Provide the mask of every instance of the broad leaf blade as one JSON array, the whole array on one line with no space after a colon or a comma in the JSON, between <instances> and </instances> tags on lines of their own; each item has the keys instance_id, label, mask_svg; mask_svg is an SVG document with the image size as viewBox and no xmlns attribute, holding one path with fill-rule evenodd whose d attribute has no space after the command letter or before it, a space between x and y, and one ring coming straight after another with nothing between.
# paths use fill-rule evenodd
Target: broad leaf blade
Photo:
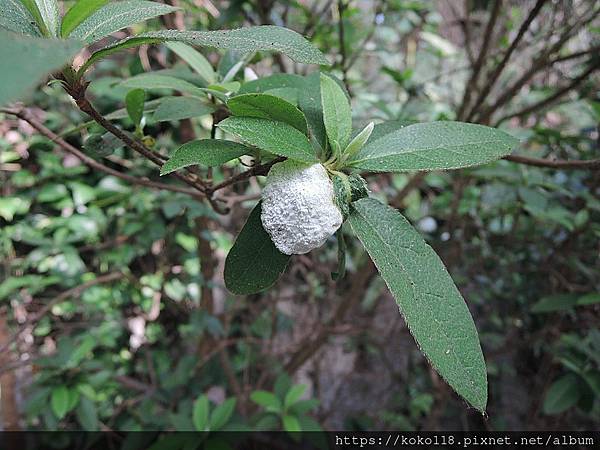
<instances>
[{"instance_id":1,"label":"broad leaf blade","mask_svg":"<svg viewBox=\"0 0 600 450\"><path fill-rule=\"evenodd\" d=\"M125 101L126 103L126 109L130 118L136 127L138 127L142 121L144 110L144 106L146 95L144 89L133 89L127 93Z\"/></svg>"},{"instance_id":2,"label":"broad leaf blade","mask_svg":"<svg viewBox=\"0 0 600 450\"><path fill-rule=\"evenodd\" d=\"M262 78L260 78L244 83L238 92L238 94L254 93L263 93L270 90L284 88L303 89L305 81L304 77L294 74L282 74L278 73Z\"/></svg>"},{"instance_id":3,"label":"broad leaf blade","mask_svg":"<svg viewBox=\"0 0 600 450\"><path fill-rule=\"evenodd\" d=\"M177 54L181 58L205 80L207 84L212 84L216 82L216 75L209 61L200 53L192 47L181 42L172 42L167 43L167 47Z\"/></svg>"},{"instance_id":4,"label":"broad leaf blade","mask_svg":"<svg viewBox=\"0 0 600 450\"><path fill-rule=\"evenodd\" d=\"M500 130L476 124L456 122L432 122L410 125L389 133L374 141L370 140L356 156L351 163L354 168L378 172L397 172L421 170L454 169L483 164L496 160L508 154L518 144L518 140Z\"/></svg>"},{"instance_id":5,"label":"broad leaf blade","mask_svg":"<svg viewBox=\"0 0 600 450\"><path fill-rule=\"evenodd\" d=\"M251 153L251 149L241 144L231 141L215 139L201 139L188 142L175 150L172 157L165 163L161 169L161 176L188 166L198 164L211 167L220 165L237 158L245 154Z\"/></svg>"},{"instance_id":6,"label":"broad leaf blade","mask_svg":"<svg viewBox=\"0 0 600 450\"><path fill-rule=\"evenodd\" d=\"M35 19L24 5L18 0L0 0L0 29L3 28L13 32L26 34L32 36L40 36L40 31L36 25Z\"/></svg>"},{"instance_id":7,"label":"broad leaf blade","mask_svg":"<svg viewBox=\"0 0 600 450\"><path fill-rule=\"evenodd\" d=\"M107 3L109 0L77 0L75 4L70 8L62 19L61 28L61 37L67 37L73 30L93 13Z\"/></svg>"},{"instance_id":8,"label":"broad leaf blade","mask_svg":"<svg viewBox=\"0 0 600 450\"><path fill-rule=\"evenodd\" d=\"M347 97L342 89L337 82L327 75L321 74L320 79L321 100L322 106L324 123L328 138L330 143L337 142L341 148L345 148L348 143L351 134L352 128L351 108Z\"/></svg>"},{"instance_id":9,"label":"broad leaf blade","mask_svg":"<svg viewBox=\"0 0 600 450\"><path fill-rule=\"evenodd\" d=\"M320 72L316 71L306 77L303 86L299 90L298 104L300 109L304 112L309 126L310 136L313 141L317 143L320 148L324 149L326 146L326 133L323 121L323 113L321 100L320 77Z\"/></svg>"},{"instance_id":10,"label":"broad leaf blade","mask_svg":"<svg viewBox=\"0 0 600 450\"><path fill-rule=\"evenodd\" d=\"M479 410L484 411L487 403L487 380L486 367L475 326L464 300L438 256L399 212L369 197L353 202L349 219L352 228L365 247L397 302L404 318L419 347L436 370L458 394Z\"/></svg>"},{"instance_id":11,"label":"broad leaf blade","mask_svg":"<svg viewBox=\"0 0 600 450\"><path fill-rule=\"evenodd\" d=\"M206 395L201 395L194 403L192 416L193 424L197 431L206 431L208 427L209 413L209 401Z\"/></svg>"},{"instance_id":12,"label":"broad leaf blade","mask_svg":"<svg viewBox=\"0 0 600 450\"><path fill-rule=\"evenodd\" d=\"M51 395L51 406L52 410L56 416L59 420L63 418L69 410L69 406L70 396L69 389L64 385L53 388Z\"/></svg>"},{"instance_id":13,"label":"broad leaf blade","mask_svg":"<svg viewBox=\"0 0 600 450\"><path fill-rule=\"evenodd\" d=\"M29 92L44 76L66 64L81 48L81 44L75 41L38 38L31 37L0 30L0 60L12 62L3 66L2 81L0 85L0 105L4 105L9 102L21 98Z\"/></svg>"},{"instance_id":14,"label":"broad leaf blade","mask_svg":"<svg viewBox=\"0 0 600 450\"><path fill-rule=\"evenodd\" d=\"M143 21L162 15L167 14L179 9L171 6L150 1L140 0L125 0L123 1L111 2L96 11L81 23L70 33L70 37L81 40L88 44L92 43L117 31Z\"/></svg>"},{"instance_id":15,"label":"broad leaf blade","mask_svg":"<svg viewBox=\"0 0 600 450\"><path fill-rule=\"evenodd\" d=\"M43 21L51 37L58 37L59 35L60 19L61 21L60 14L58 4L56 0L34 0Z\"/></svg>"},{"instance_id":16,"label":"broad leaf blade","mask_svg":"<svg viewBox=\"0 0 600 450\"><path fill-rule=\"evenodd\" d=\"M193 46L203 46L224 49L233 49L245 53L261 50L279 52L285 54L295 61L299 62L325 65L329 64L321 52L300 35L289 29L273 26L259 26L230 30L208 31L203 32L197 31L189 31L167 30L145 33L116 42L94 53L82 67L81 72L85 72L93 63L117 51L138 46L144 44L148 44L175 41L183 42Z\"/></svg>"},{"instance_id":17,"label":"broad leaf blade","mask_svg":"<svg viewBox=\"0 0 600 450\"><path fill-rule=\"evenodd\" d=\"M180 120L190 118L203 116L211 113L215 110L214 106L194 97L184 97L165 97L161 99L152 117L154 120L159 121Z\"/></svg>"},{"instance_id":18,"label":"broad leaf blade","mask_svg":"<svg viewBox=\"0 0 600 450\"><path fill-rule=\"evenodd\" d=\"M233 116L221 121L217 126L223 130L237 136L245 143L274 154L292 159L297 161L309 163L316 163L317 159L308 139L303 133L286 123L251 117L237 117Z\"/></svg>"},{"instance_id":19,"label":"broad leaf blade","mask_svg":"<svg viewBox=\"0 0 600 450\"><path fill-rule=\"evenodd\" d=\"M252 93L235 96L228 101L227 105L233 115L240 116L254 117L279 121L287 123L295 128L305 134L308 132L306 119L303 113L295 106L279 97L267 94L257 93Z\"/></svg>"},{"instance_id":20,"label":"broad leaf blade","mask_svg":"<svg viewBox=\"0 0 600 450\"><path fill-rule=\"evenodd\" d=\"M143 73L123 81L120 84L125 87L132 88L136 88L148 90L163 89L173 90L199 96L204 96L206 95L204 90L193 84L180 78L168 75L163 75L151 73Z\"/></svg>"},{"instance_id":21,"label":"broad leaf blade","mask_svg":"<svg viewBox=\"0 0 600 450\"><path fill-rule=\"evenodd\" d=\"M553 383L548 390L543 405L543 412L548 415L552 415L562 413L577 403L581 395L581 390L579 389L580 379L577 375L570 373L563 376Z\"/></svg>"},{"instance_id":22,"label":"broad leaf blade","mask_svg":"<svg viewBox=\"0 0 600 450\"><path fill-rule=\"evenodd\" d=\"M263 228L261 220L261 205L259 202L251 213L246 223L237 238L226 259L225 265L224 276L226 286L233 294L248 295L265 290L272 286L279 278L287 266L290 256L282 253L276 248L267 232Z\"/></svg>"},{"instance_id":23,"label":"broad leaf blade","mask_svg":"<svg viewBox=\"0 0 600 450\"><path fill-rule=\"evenodd\" d=\"M210 416L210 431L216 431L222 428L229 420L235 409L236 403L236 397L227 399L221 404L214 409Z\"/></svg>"}]
</instances>

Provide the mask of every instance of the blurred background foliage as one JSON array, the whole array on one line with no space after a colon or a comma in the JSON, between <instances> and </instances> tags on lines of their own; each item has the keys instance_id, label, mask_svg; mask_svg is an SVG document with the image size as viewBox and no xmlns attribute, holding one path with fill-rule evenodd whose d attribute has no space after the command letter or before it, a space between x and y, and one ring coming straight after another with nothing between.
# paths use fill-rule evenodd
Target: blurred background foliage
<instances>
[{"instance_id":1,"label":"blurred background foliage","mask_svg":"<svg viewBox=\"0 0 600 450\"><path fill-rule=\"evenodd\" d=\"M368 176L371 194L402 209L441 256L466 299L477 324L489 370L490 398L486 417L470 409L434 373L415 346L394 301L359 245L349 239L346 278L332 281L337 265L335 239L317 251L294 257L284 277L267 293L238 298L225 291L222 278L224 257L260 193L261 178L233 186L221 195L231 212L221 216L206 203L183 194L135 186L84 165L38 134L25 122L5 116L0 125L0 342L1 428L116 430L174 429L433 430L597 429L600 419L600 178L597 166L577 168L552 161L600 159L599 36L599 6L593 1L288 0L173 0L184 10L137 26L135 30L169 28L205 30L256 24L281 24L304 34L328 56L351 95L356 127L374 120L467 120L503 127L523 142L517 153L551 162L548 167L504 161L462 171ZM135 126L122 110L133 78L151 70L202 85L198 75L168 46L151 46L104 60L90 75L90 95L97 108L133 133ZM103 149L87 137L103 131L75 108L57 84L50 83L30 96L31 111L53 131L103 164L134 176L157 179L157 169L114 141ZM174 92L147 86L142 136L165 156L189 139L211 135L211 108L180 121L168 111L160 122L152 114L158 100ZM279 73L307 74L311 69L277 55L258 54L248 60L242 55L202 50L221 77L240 60L245 63L230 81L245 82ZM222 181L241 169L234 163L203 174ZM286 87L274 78L273 88Z\"/></svg>"}]
</instances>

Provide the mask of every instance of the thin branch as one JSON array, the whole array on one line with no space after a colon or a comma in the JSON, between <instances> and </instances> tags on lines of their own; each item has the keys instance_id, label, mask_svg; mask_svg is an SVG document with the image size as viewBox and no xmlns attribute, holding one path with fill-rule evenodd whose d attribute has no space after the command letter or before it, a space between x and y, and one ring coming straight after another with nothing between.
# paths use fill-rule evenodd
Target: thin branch
<instances>
[{"instance_id":1,"label":"thin branch","mask_svg":"<svg viewBox=\"0 0 600 450\"><path fill-rule=\"evenodd\" d=\"M284 161L286 158L282 157L278 157L268 163L260 165L255 166L250 169L222 182L216 186L212 186L207 188L207 195L209 195L228 186L241 182L253 177L266 175L274 164Z\"/></svg>"},{"instance_id":2,"label":"thin branch","mask_svg":"<svg viewBox=\"0 0 600 450\"><path fill-rule=\"evenodd\" d=\"M561 97L577 87L584 81L596 70L600 67L600 60L596 60L594 61L590 61L591 63L586 71L574 79L567 85L560 89L552 95L540 101L513 113L508 114L498 119L494 125L496 127L503 122L509 119L519 117L523 117L535 112L543 109L551 105Z\"/></svg>"},{"instance_id":3,"label":"thin branch","mask_svg":"<svg viewBox=\"0 0 600 450\"><path fill-rule=\"evenodd\" d=\"M486 78L486 83L474 103L474 106L466 117L472 117L475 111L482 102L487 98L495 83L505 68L510 58L529 28L532 22L537 16L547 0L538 0L521 26L517 34L510 45L499 64L495 68L490 77Z\"/></svg>"},{"instance_id":4,"label":"thin branch","mask_svg":"<svg viewBox=\"0 0 600 450\"><path fill-rule=\"evenodd\" d=\"M594 170L592 171L600 170L600 159L588 160L550 160L533 158L517 155L509 155L504 157L504 159L512 162L539 167L558 169L570 169L575 170L579 169L586 170Z\"/></svg>"},{"instance_id":5,"label":"thin branch","mask_svg":"<svg viewBox=\"0 0 600 450\"><path fill-rule=\"evenodd\" d=\"M496 0L494 3L490 18L487 24L482 45L471 76L466 86L462 102L458 111L458 116L459 120L462 120L466 110L470 105L472 92L478 82L481 71L485 63L489 47L492 37L495 25L499 15L501 4L501 0Z\"/></svg>"},{"instance_id":6,"label":"thin branch","mask_svg":"<svg viewBox=\"0 0 600 450\"><path fill-rule=\"evenodd\" d=\"M573 32L584 26L595 18L600 12L600 8L592 13L589 17L584 18L570 25L563 33L557 42L535 59L531 66L512 86L508 87L500 97L490 106L478 115L478 122L484 124L488 123L494 113L512 99L521 89L524 85L528 82L542 69L552 67L555 63L564 61L565 57L561 57L550 60L550 57L561 49L565 43L569 41L573 36ZM469 120L473 119L475 117L470 117Z\"/></svg>"},{"instance_id":7,"label":"thin branch","mask_svg":"<svg viewBox=\"0 0 600 450\"><path fill-rule=\"evenodd\" d=\"M0 112L13 115L28 123L42 135L46 137L58 145L65 151L74 155L84 163L90 167L124 180L130 183L155 189L164 190L182 193L196 197L200 197L204 195L195 189L191 189L152 181L124 174L118 171L106 166L90 157L73 146L64 140L47 128L40 122L26 109L8 108L1 108Z\"/></svg>"}]
</instances>

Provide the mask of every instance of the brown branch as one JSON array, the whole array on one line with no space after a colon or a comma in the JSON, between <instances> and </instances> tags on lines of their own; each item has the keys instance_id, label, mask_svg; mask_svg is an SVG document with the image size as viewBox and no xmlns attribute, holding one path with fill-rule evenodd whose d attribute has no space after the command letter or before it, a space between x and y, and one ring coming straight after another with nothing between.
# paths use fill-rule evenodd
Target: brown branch
<instances>
[{"instance_id":1,"label":"brown branch","mask_svg":"<svg viewBox=\"0 0 600 450\"><path fill-rule=\"evenodd\" d=\"M216 191L222 189L226 187L246 180L253 177L266 175L274 164L284 161L287 158L279 157L265 164L255 166L248 170L237 175L214 186L207 187L207 195L210 195Z\"/></svg>"},{"instance_id":2,"label":"brown branch","mask_svg":"<svg viewBox=\"0 0 600 450\"><path fill-rule=\"evenodd\" d=\"M600 170L600 159L588 160L552 160L533 158L517 155L507 155L503 159L516 163L540 167L559 169L571 169L575 170L579 169L586 170Z\"/></svg>"},{"instance_id":3,"label":"brown branch","mask_svg":"<svg viewBox=\"0 0 600 450\"><path fill-rule=\"evenodd\" d=\"M513 113L508 114L498 119L494 125L496 127L503 122L512 118L520 118L528 115L532 113L543 109L551 105L561 97L577 87L584 81L596 70L600 67L600 60L590 61L589 68L580 75L574 79L567 85L560 89L552 95L540 101Z\"/></svg>"},{"instance_id":4,"label":"brown branch","mask_svg":"<svg viewBox=\"0 0 600 450\"><path fill-rule=\"evenodd\" d=\"M191 189L152 181L124 174L118 171L106 166L90 157L73 146L64 140L47 128L32 115L27 109L21 108L1 108L0 112L13 115L28 123L42 135L46 137L58 145L65 151L74 155L84 163L90 167L124 180L130 183L161 190L165 190L182 193L196 197L204 195L195 189Z\"/></svg>"},{"instance_id":5,"label":"brown branch","mask_svg":"<svg viewBox=\"0 0 600 450\"><path fill-rule=\"evenodd\" d=\"M591 14L587 17L569 26L563 33L557 42L535 59L531 66L512 86L508 87L500 97L495 102L495 103L487 108L479 115L478 122L484 124L488 123L494 113L512 99L521 89L528 82L542 69L552 67L555 63L565 61L564 57L550 59L550 57L561 49L565 43L569 41L573 36L574 31L590 22L600 13L600 9ZM471 121L474 117L469 118Z\"/></svg>"},{"instance_id":6,"label":"brown branch","mask_svg":"<svg viewBox=\"0 0 600 450\"><path fill-rule=\"evenodd\" d=\"M464 115L467 117L472 117L479 105L487 98L495 83L505 68L510 58L524 36L533 21L537 16L547 0L538 0L521 26L517 34L511 43L500 62L496 67L492 73L491 76L486 79L486 83L474 103L473 107L468 114Z\"/></svg>"},{"instance_id":7,"label":"brown branch","mask_svg":"<svg viewBox=\"0 0 600 450\"><path fill-rule=\"evenodd\" d=\"M460 121L462 120L466 110L470 105L472 92L478 82L481 71L484 65L495 26L500 10L501 4L501 0L495 0L491 14L484 33L484 39L470 78L465 88L462 102L457 115Z\"/></svg>"}]
</instances>

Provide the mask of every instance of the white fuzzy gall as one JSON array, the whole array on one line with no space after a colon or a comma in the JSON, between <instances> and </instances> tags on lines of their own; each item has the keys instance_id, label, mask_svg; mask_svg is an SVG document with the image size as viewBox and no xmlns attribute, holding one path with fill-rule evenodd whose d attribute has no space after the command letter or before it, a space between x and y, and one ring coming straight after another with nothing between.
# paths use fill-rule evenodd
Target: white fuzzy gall
<instances>
[{"instance_id":1,"label":"white fuzzy gall","mask_svg":"<svg viewBox=\"0 0 600 450\"><path fill-rule=\"evenodd\" d=\"M308 165L289 160L275 164L270 170L262 194L262 210L261 219L263 226L270 236L277 248L284 254L304 254L324 244L329 237L333 235L343 222L342 214L334 202L334 192L333 185L324 166L320 164Z\"/></svg>"}]
</instances>

